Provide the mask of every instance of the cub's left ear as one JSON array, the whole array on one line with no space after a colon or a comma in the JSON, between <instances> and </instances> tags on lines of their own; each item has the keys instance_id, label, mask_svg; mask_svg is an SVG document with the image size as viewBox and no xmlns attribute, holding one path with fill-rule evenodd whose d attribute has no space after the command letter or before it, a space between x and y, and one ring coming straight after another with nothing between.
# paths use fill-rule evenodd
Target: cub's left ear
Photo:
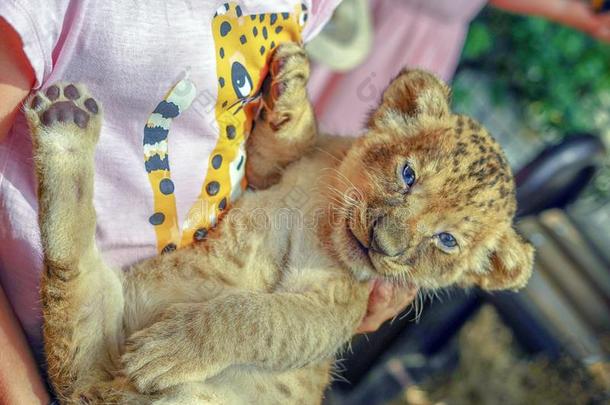
<instances>
[{"instance_id":1,"label":"cub's left ear","mask_svg":"<svg viewBox=\"0 0 610 405\"><path fill-rule=\"evenodd\" d=\"M450 91L448 86L432 74L421 70L403 70L390 84L384 92L379 107L371 114L368 124L369 128L380 127L399 116L406 117L416 117L424 115L442 117L450 113L449 101Z\"/></svg>"},{"instance_id":2,"label":"cub's left ear","mask_svg":"<svg viewBox=\"0 0 610 405\"><path fill-rule=\"evenodd\" d=\"M474 282L482 288L486 290L502 290L509 289L516 290L525 286L531 275L532 271L534 256L534 249L531 244L524 241L511 226L500 240L497 248L490 256L490 266L488 271L484 274L479 274L475 276Z\"/></svg>"}]
</instances>

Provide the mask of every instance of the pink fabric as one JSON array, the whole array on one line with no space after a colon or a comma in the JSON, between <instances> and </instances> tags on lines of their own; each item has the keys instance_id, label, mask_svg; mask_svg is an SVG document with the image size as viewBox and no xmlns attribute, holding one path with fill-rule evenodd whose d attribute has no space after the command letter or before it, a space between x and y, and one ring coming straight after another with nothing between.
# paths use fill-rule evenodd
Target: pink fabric
<instances>
[{"instance_id":1,"label":"pink fabric","mask_svg":"<svg viewBox=\"0 0 610 405\"><path fill-rule=\"evenodd\" d=\"M80 0L1 0L0 16L7 20L21 36L25 51L35 71L37 87L45 87L56 81L84 82L104 106L105 118L96 155L95 190L95 206L98 213L97 240L106 259L115 266L123 266L156 254L156 237L148 218L153 213L151 187L144 167L143 146L143 129L150 114L187 69L199 93L215 100L218 83L211 19L225 1L149 0L145 2ZM30 136L23 117L19 115L9 135L0 145L0 282L35 350L40 348L40 311L38 288L42 259L37 216L37 205ZM181 221L200 192L207 168L208 157L218 138L213 107L196 111L192 108L185 111L172 124L169 138L172 173L179 217ZM311 13L303 31L304 41L312 37L330 17L338 0L304 1ZM299 0L265 1L244 0L241 4L244 14L290 12L301 5Z\"/></svg>"},{"instance_id":2,"label":"pink fabric","mask_svg":"<svg viewBox=\"0 0 610 405\"><path fill-rule=\"evenodd\" d=\"M315 66L309 85L310 94L314 102L321 127L325 131L341 134L356 134L362 131L369 111L378 104L383 90L388 83L404 67L425 69L433 72L445 80L450 80L456 68L469 22L477 13L484 4L485 0L372 0L371 5L374 22L374 40L371 52L364 63L347 73L335 73L322 66Z\"/></svg>"}]
</instances>

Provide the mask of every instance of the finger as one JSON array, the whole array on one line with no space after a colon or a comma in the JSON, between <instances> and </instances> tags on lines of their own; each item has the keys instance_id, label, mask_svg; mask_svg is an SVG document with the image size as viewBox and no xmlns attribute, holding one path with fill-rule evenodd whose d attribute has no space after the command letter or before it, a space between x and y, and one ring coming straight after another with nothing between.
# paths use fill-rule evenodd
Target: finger
<instances>
[{"instance_id":1,"label":"finger","mask_svg":"<svg viewBox=\"0 0 610 405\"><path fill-rule=\"evenodd\" d=\"M366 316L362 321L357 330L357 333L366 333L373 332L377 331L382 324L388 319L392 318L394 310L383 309L371 314Z\"/></svg>"},{"instance_id":2,"label":"finger","mask_svg":"<svg viewBox=\"0 0 610 405\"><path fill-rule=\"evenodd\" d=\"M377 330L384 321L390 318L393 311L377 301L369 308L367 313L362 320L356 331L358 333L364 333L373 332Z\"/></svg>"},{"instance_id":3,"label":"finger","mask_svg":"<svg viewBox=\"0 0 610 405\"><path fill-rule=\"evenodd\" d=\"M598 28L593 34L596 38L605 42L610 42L610 26L605 26L605 25Z\"/></svg>"},{"instance_id":4,"label":"finger","mask_svg":"<svg viewBox=\"0 0 610 405\"><path fill-rule=\"evenodd\" d=\"M403 310L412 302L418 290L412 286L402 287L385 282L380 282L375 285L369 299L369 308L357 331L359 333L375 332L383 323L399 314Z\"/></svg>"},{"instance_id":5,"label":"finger","mask_svg":"<svg viewBox=\"0 0 610 405\"><path fill-rule=\"evenodd\" d=\"M589 6L587 4L576 1L567 2L565 7L558 17L559 21L565 24L581 30L590 33L597 29L599 23Z\"/></svg>"},{"instance_id":6,"label":"finger","mask_svg":"<svg viewBox=\"0 0 610 405\"><path fill-rule=\"evenodd\" d=\"M377 280L371 280L370 282L369 280L368 287L369 295L370 295L374 288L377 283Z\"/></svg>"},{"instance_id":7,"label":"finger","mask_svg":"<svg viewBox=\"0 0 610 405\"><path fill-rule=\"evenodd\" d=\"M388 307L391 307L396 309L403 308L406 304L414 299L417 293L417 288L413 285L409 285L411 284L405 286L401 285L389 284L388 282L388 286L384 286L387 290L386 294L390 297L387 304Z\"/></svg>"},{"instance_id":8,"label":"finger","mask_svg":"<svg viewBox=\"0 0 610 405\"><path fill-rule=\"evenodd\" d=\"M369 297L368 304L367 313L371 313L378 312L382 308L386 307L388 302L392 299L392 293L391 288L387 286L384 282L380 281L375 281L372 286Z\"/></svg>"},{"instance_id":9,"label":"finger","mask_svg":"<svg viewBox=\"0 0 610 405\"><path fill-rule=\"evenodd\" d=\"M407 308L408 305L411 304L417 295L417 289L413 286L392 286L393 290L392 293L392 297L390 301L386 302L384 310L383 309L384 314L380 314L382 323L395 317Z\"/></svg>"},{"instance_id":10,"label":"finger","mask_svg":"<svg viewBox=\"0 0 610 405\"><path fill-rule=\"evenodd\" d=\"M397 311L395 312L400 312L405 309L408 305L412 303L417 295L417 291L408 290L401 294L397 294L396 298L393 303L393 308Z\"/></svg>"},{"instance_id":11,"label":"finger","mask_svg":"<svg viewBox=\"0 0 610 405\"><path fill-rule=\"evenodd\" d=\"M419 290L415 285L409 284L409 285L401 287L397 292L397 294L401 300L401 302L410 302L414 300L417 295Z\"/></svg>"},{"instance_id":12,"label":"finger","mask_svg":"<svg viewBox=\"0 0 610 405\"><path fill-rule=\"evenodd\" d=\"M374 293L376 298L380 301L384 302L388 302L392 300L394 295L395 290L394 286L390 283L385 281L382 281L377 283L374 289Z\"/></svg>"}]
</instances>

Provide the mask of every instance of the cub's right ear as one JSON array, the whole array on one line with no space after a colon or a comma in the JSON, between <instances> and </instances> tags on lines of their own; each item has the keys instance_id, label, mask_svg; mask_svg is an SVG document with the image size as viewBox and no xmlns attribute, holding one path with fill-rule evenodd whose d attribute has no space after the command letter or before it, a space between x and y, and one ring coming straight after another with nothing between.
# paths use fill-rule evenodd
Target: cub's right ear
<instances>
[{"instance_id":1,"label":"cub's right ear","mask_svg":"<svg viewBox=\"0 0 610 405\"><path fill-rule=\"evenodd\" d=\"M517 290L523 288L531 276L534 258L534 249L530 243L524 241L511 226L500 240L497 249L490 254L489 261L489 270L484 274L480 274L472 279L481 288L487 290L504 290L508 289Z\"/></svg>"},{"instance_id":2,"label":"cub's right ear","mask_svg":"<svg viewBox=\"0 0 610 405\"><path fill-rule=\"evenodd\" d=\"M368 123L368 128L381 128L385 127L397 118L425 116L443 117L450 114L449 100L450 96L450 90L448 86L432 74L421 70L403 70L389 85L383 94L380 106L371 114Z\"/></svg>"}]
</instances>

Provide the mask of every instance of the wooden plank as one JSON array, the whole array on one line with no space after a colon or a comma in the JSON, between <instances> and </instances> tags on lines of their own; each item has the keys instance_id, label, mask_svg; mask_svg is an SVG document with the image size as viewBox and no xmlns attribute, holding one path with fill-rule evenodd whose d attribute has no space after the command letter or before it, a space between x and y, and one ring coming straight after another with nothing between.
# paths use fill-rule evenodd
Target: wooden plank
<instances>
[{"instance_id":1,"label":"wooden plank","mask_svg":"<svg viewBox=\"0 0 610 405\"><path fill-rule=\"evenodd\" d=\"M553 288L545 272L537 268L526 288L522 291L521 295L528 306L549 328L557 333L558 339L564 343L569 351L579 359L599 359L604 354L595 333L583 318L577 313L569 302L563 297L561 292Z\"/></svg>"},{"instance_id":2,"label":"wooden plank","mask_svg":"<svg viewBox=\"0 0 610 405\"><path fill-rule=\"evenodd\" d=\"M563 252L562 248L550 237L534 217L520 221L518 227L534 244L537 250L536 254L537 268L539 272L544 273L549 285L558 290L565 299L596 332L607 332L610 328L610 315L604 297L600 295L580 273L578 269Z\"/></svg>"},{"instance_id":3,"label":"wooden plank","mask_svg":"<svg viewBox=\"0 0 610 405\"><path fill-rule=\"evenodd\" d=\"M596 290L604 297L607 307L610 308L610 270L603 261L590 247L588 243L563 211L559 210L549 210L540 214L539 219L541 224L570 260L577 266L579 271L589 280L591 287Z\"/></svg>"}]
</instances>

